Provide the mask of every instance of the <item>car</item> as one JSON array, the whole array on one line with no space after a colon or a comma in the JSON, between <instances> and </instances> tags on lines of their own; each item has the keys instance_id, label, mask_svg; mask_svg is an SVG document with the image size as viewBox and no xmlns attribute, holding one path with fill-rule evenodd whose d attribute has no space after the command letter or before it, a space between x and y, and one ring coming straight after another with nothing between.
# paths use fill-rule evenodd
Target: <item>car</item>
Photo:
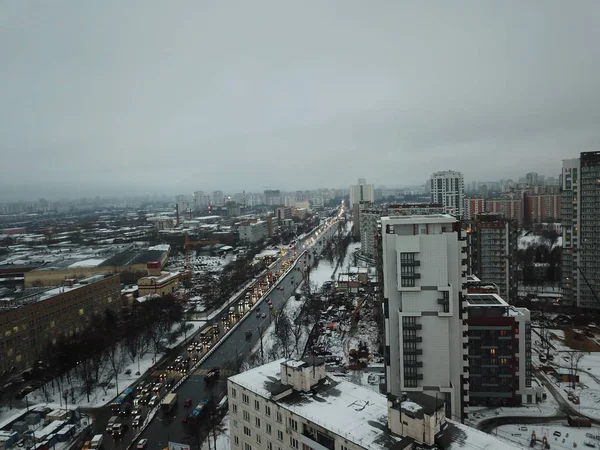
<instances>
[{"instance_id":1,"label":"car","mask_svg":"<svg viewBox=\"0 0 600 450\"><path fill-rule=\"evenodd\" d=\"M262 318L266 318L266 313L262 313Z\"/></svg>"},{"instance_id":2,"label":"car","mask_svg":"<svg viewBox=\"0 0 600 450\"><path fill-rule=\"evenodd\" d=\"M271 303L269 306L270 309L273 309L273 305Z\"/></svg>"},{"instance_id":3,"label":"car","mask_svg":"<svg viewBox=\"0 0 600 450\"><path fill-rule=\"evenodd\" d=\"M133 409L131 412L131 416L134 417L142 414L142 411L140 407Z\"/></svg>"},{"instance_id":4,"label":"car","mask_svg":"<svg viewBox=\"0 0 600 450\"><path fill-rule=\"evenodd\" d=\"M190 407L192 403L192 399L190 398L186 398L184 402L184 407Z\"/></svg>"},{"instance_id":5,"label":"car","mask_svg":"<svg viewBox=\"0 0 600 450\"><path fill-rule=\"evenodd\" d=\"M138 414L138 415L135 416L132 422L132 426L134 427L138 427L141 426L142 422L142 416Z\"/></svg>"},{"instance_id":6,"label":"car","mask_svg":"<svg viewBox=\"0 0 600 450\"><path fill-rule=\"evenodd\" d=\"M147 439L142 439L138 441L137 445L137 449L139 450L143 450L147 447L148 441Z\"/></svg>"},{"instance_id":7,"label":"car","mask_svg":"<svg viewBox=\"0 0 600 450\"><path fill-rule=\"evenodd\" d=\"M157 382L153 387L153 392L159 393L162 388L162 384L161 382Z\"/></svg>"},{"instance_id":8,"label":"car","mask_svg":"<svg viewBox=\"0 0 600 450\"><path fill-rule=\"evenodd\" d=\"M151 407L153 407L157 405L159 400L158 396L153 396L150 400L148 404Z\"/></svg>"},{"instance_id":9,"label":"car","mask_svg":"<svg viewBox=\"0 0 600 450\"><path fill-rule=\"evenodd\" d=\"M260 318L260 314L261 316L260 312L257 312L256 315L257 318Z\"/></svg>"}]
</instances>

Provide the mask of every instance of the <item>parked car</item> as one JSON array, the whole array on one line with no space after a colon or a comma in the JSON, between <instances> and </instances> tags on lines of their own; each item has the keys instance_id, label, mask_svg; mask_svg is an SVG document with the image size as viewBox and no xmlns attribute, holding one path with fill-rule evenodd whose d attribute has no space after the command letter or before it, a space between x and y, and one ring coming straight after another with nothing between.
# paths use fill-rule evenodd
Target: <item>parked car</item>
<instances>
[{"instance_id":1,"label":"parked car","mask_svg":"<svg viewBox=\"0 0 600 450\"><path fill-rule=\"evenodd\" d=\"M141 439L137 444L137 449L139 450L143 450L147 447L148 441L147 439Z\"/></svg>"}]
</instances>

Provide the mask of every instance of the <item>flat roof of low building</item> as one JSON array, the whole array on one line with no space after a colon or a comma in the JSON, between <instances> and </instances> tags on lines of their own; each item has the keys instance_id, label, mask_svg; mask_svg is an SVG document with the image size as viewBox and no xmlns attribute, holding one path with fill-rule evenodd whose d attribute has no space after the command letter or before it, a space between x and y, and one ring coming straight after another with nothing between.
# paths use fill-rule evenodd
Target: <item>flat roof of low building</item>
<instances>
[{"instance_id":1,"label":"flat roof of low building","mask_svg":"<svg viewBox=\"0 0 600 450\"><path fill-rule=\"evenodd\" d=\"M418 224L455 223L459 221L453 215L445 214L431 214L429 215L398 215L382 217L382 223L388 222L392 224Z\"/></svg>"},{"instance_id":2,"label":"flat roof of low building","mask_svg":"<svg viewBox=\"0 0 600 450\"><path fill-rule=\"evenodd\" d=\"M491 293L486 294L480 293L475 294L467 294L466 299L469 306L478 307L487 307L494 306L509 307L508 303L498 295Z\"/></svg>"},{"instance_id":3,"label":"flat roof of low building","mask_svg":"<svg viewBox=\"0 0 600 450\"><path fill-rule=\"evenodd\" d=\"M310 393L294 392L281 400L273 402L293 413L365 448L372 449L387 449L406 438L391 435L387 430L387 398L367 388L345 381L340 381L327 377ZM292 387L280 384L281 363L286 360L281 359L228 378L234 383L272 401L271 397ZM303 361L297 364L308 363Z\"/></svg>"}]
</instances>

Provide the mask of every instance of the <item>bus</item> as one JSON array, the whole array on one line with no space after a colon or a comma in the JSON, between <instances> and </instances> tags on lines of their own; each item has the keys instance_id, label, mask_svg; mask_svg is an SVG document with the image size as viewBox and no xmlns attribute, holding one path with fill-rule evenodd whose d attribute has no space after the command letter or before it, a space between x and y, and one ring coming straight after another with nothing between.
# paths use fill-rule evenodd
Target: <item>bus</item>
<instances>
[{"instance_id":1,"label":"bus","mask_svg":"<svg viewBox=\"0 0 600 450\"><path fill-rule=\"evenodd\" d=\"M109 406L110 406L111 411L116 412L120 410L122 405L128 402L133 396L135 392L135 388L130 387L125 389L122 393L111 402Z\"/></svg>"},{"instance_id":2,"label":"bus","mask_svg":"<svg viewBox=\"0 0 600 450\"><path fill-rule=\"evenodd\" d=\"M208 347L212 344L213 339L212 328L208 327L201 331L200 336L200 343Z\"/></svg>"}]
</instances>

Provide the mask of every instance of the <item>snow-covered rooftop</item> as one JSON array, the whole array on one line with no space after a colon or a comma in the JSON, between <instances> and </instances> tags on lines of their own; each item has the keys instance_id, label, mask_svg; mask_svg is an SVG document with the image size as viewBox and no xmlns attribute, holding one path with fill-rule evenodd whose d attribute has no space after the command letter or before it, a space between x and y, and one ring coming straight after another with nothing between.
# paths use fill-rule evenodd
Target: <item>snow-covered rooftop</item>
<instances>
[{"instance_id":1,"label":"snow-covered rooftop","mask_svg":"<svg viewBox=\"0 0 600 450\"><path fill-rule=\"evenodd\" d=\"M389 444L402 439L391 435L386 431L387 423L387 401L386 397L367 388L345 381L337 381L327 378L314 395L295 393L276 402L280 406L364 448L375 449L389 448ZM258 367L229 378L230 381L266 398L271 398L272 382L280 379L280 367L283 359Z\"/></svg>"}]
</instances>

